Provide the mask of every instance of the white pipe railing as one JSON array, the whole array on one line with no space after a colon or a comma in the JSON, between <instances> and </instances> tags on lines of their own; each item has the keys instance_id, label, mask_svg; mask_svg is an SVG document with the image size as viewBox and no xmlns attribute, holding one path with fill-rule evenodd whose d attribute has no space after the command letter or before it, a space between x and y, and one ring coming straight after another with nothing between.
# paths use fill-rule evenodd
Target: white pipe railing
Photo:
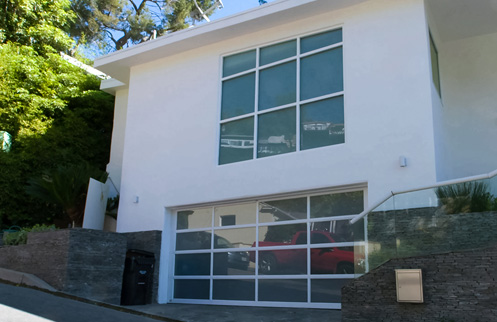
<instances>
[{"instance_id":1,"label":"white pipe railing","mask_svg":"<svg viewBox=\"0 0 497 322\"><path fill-rule=\"evenodd\" d=\"M478 175L450 180L440 182L433 185L420 187L406 190L398 191L392 191L385 197L381 199L372 206L369 207L365 210L353 218L349 221L350 225L355 223L364 217L370 212L376 208L395 195L423 190L441 187L441 186L457 184L472 181L488 179L493 177L497 175L497 169L487 174Z\"/></svg>"}]
</instances>

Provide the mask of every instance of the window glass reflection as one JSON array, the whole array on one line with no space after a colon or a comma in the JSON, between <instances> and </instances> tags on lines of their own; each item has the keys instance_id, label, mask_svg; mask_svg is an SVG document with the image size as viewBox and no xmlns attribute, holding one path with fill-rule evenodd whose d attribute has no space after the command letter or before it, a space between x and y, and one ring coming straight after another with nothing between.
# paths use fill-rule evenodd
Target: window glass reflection
<instances>
[{"instance_id":1,"label":"window glass reflection","mask_svg":"<svg viewBox=\"0 0 497 322\"><path fill-rule=\"evenodd\" d=\"M200 231L202 232L199 232L177 233L176 238L176 250L188 250L207 249L211 249L211 232Z\"/></svg>"},{"instance_id":2,"label":"window glass reflection","mask_svg":"<svg viewBox=\"0 0 497 322\"><path fill-rule=\"evenodd\" d=\"M190 280L176 279L174 285L174 298L181 299L209 299L210 281L208 280Z\"/></svg>"},{"instance_id":3,"label":"window glass reflection","mask_svg":"<svg viewBox=\"0 0 497 322\"><path fill-rule=\"evenodd\" d=\"M252 50L245 52L225 57L224 56L223 63L223 77L225 77L254 68L255 68L256 64L256 50Z\"/></svg>"},{"instance_id":4,"label":"window glass reflection","mask_svg":"<svg viewBox=\"0 0 497 322\"><path fill-rule=\"evenodd\" d=\"M256 224L256 202L243 204L218 207L215 208L215 226L218 227L234 225Z\"/></svg>"},{"instance_id":5,"label":"window glass reflection","mask_svg":"<svg viewBox=\"0 0 497 322\"><path fill-rule=\"evenodd\" d=\"M307 225L304 223L300 224L284 225L267 226L263 226L259 228L259 247L283 246L296 245L306 244L306 237L302 235L306 234Z\"/></svg>"},{"instance_id":6,"label":"window glass reflection","mask_svg":"<svg viewBox=\"0 0 497 322\"><path fill-rule=\"evenodd\" d=\"M354 192L341 193L317 196L311 197L311 218L329 217L359 214L364 210L363 191L356 191Z\"/></svg>"},{"instance_id":7,"label":"window glass reflection","mask_svg":"<svg viewBox=\"0 0 497 322\"><path fill-rule=\"evenodd\" d=\"M260 53L260 66L264 65L281 60L291 57L296 55L296 40L291 40L293 41L289 41L273 45L267 47L261 48Z\"/></svg>"},{"instance_id":8,"label":"window glass reflection","mask_svg":"<svg viewBox=\"0 0 497 322\"><path fill-rule=\"evenodd\" d=\"M301 67L300 96L301 100L304 100L321 96L337 92L343 91L343 65L342 48L341 47L309 56L301 59Z\"/></svg>"},{"instance_id":9,"label":"window glass reflection","mask_svg":"<svg viewBox=\"0 0 497 322\"><path fill-rule=\"evenodd\" d=\"M238 251L234 250L229 252L214 253L214 275L255 275L255 265L254 260L255 252L243 251Z\"/></svg>"},{"instance_id":10,"label":"window glass reflection","mask_svg":"<svg viewBox=\"0 0 497 322\"><path fill-rule=\"evenodd\" d=\"M307 274L307 249L291 249L289 250L259 251L258 268L259 275L290 275Z\"/></svg>"},{"instance_id":11,"label":"window glass reflection","mask_svg":"<svg viewBox=\"0 0 497 322\"><path fill-rule=\"evenodd\" d=\"M337 247L315 248L311 249L311 274L354 274L354 251L352 246L350 247Z\"/></svg>"},{"instance_id":12,"label":"window glass reflection","mask_svg":"<svg viewBox=\"0 0 497 322\"><path fill-rule=\"evenodd\" d=\"M292 61L265 69L260 71L259 78L259 110L263 110L296 102L296 61Z\"/></svg>"},{"instance_id":13,"label":"window glass reflection","mask_svg":"<svg viewBox=\"0 0 497 322\"><path fill-rule=\"evenodd\" d=\"M255 280L213 280L213 299L218 300L228 300L251 301L255 301Z\"/></svg>"},{"instance_id":14,"label":"window glass reflection","mask_svg":"<svg viewBox=\"0 0 497 322\"><path fill-rule=\"evenodd\" d=\"M261 223L294 220L307 219L307 198L299 198L269 201L259 202L259 222Z\"/></svg>"},{"instance_id":15,"label":"window glass reflection","mask_svg":"<svg viewBox=\"0 0 497 322\"><path fill-rule=\"evenodd\" d=\"M230 229L216 230L214 240L214 249L227 248L242 248L249 247L253 246L256 236L256 228L254 227L252 228L244 228Z\"/></svg>"},{"instance_id":16,"label":"window glass reflection","mask_svg":"<svg viewBox=\"0 0 497 322\"><path fill-rule=\"evenodd\" d=\"M186 275L199 275L197 276L206 275L210 275L210 263L211 253L202 253L200 254L177 254L175 257L175 275L179 276Z\"/></svg>"},{"instance_id":17,"label":"window glass reflection","mask_svg":"<svg viewBox=\"0 0 497 322\"><path fill-rule=\"evenodd\" d=\"M190 229L211 227L212 223L212 208L204 208L200 209L180 211L177 214L177 230L184 229Z\"/></svg>"},{"instance_id":18,"label":"window glass reflection","mask_svg":"<svg viewBox=\"0 0 497 322\"><path fill-rule=\"evenodd\" d=\"M296 109L294 107L264 114L259 116L258 133L258 143L257 156L258 158L281 154L292 152L296 151Z\"/></svg>"},{"instance_id":19,"label":"window glass reflection","mask_svg":"<svg viewBox=\"0 0 497 322\"><path fill-rule=\"evenodd\" d=\"M362 220L352 225L349 222L349 220L341 220L339 221L331 221L315 222L311 223L311 232L312 230L311 244L323 243L364 241L364 221Z\"/></svg>"},{"instance_id":20,"label":"window glass reflection","mask_svg":"<svg viewBox=\"0 0 497 322\"><path fill-rule=\"evenodd\" d=\"M222 87L222 96L221 119L227 119L233 117L242 115L253 112L255 108L255 73L250 73L250 74L224 81Z\"/></svg>"},{"instance_id":21,"label":"window glass reflection","mask_svg":"<svg viewBox=\"0 0 497 322\"><path fill-rule=\"evenodd\" d=\"M287 280L259 280L258 295L259 301L268 301L291 302L307 302L307 280L303 279L289 279Z\"/></svg>"},{"instance_id":22,"label":"window glass reflection","mask_svg":"<svg viewBox=\"0 0 497 322\"><path fill-rule=\"evenodd\" d=\"M221 124L219 165L241 161L248 160L253 158L254 140L254 117L249 117L243 119L222 124Z\"/></svg>"},{"instance_id":23,"label":"window glass reflection","mask_svg":"<svg viewBox=\"0 0 497 322\"><path fill-rule=\"evenodd\" d=\"M342 29L333 30L321 33L301 38L301 53L305 53L314 50L331 45L337 43L342 42Z\"/></svg>"},{"instance_id":24,"label":"window glass reflection","mask_svg":"<svg viewBox=\"0 0 497 322\"><path fill-rule=\"evenodd\" d=\"M341 303L341 291L342 287L349 283L350 283L350 279L312 279L311 282L311 302L318 303Z\"/></svg>"},{"instance_id":25,"label":"window glass reflection","mask_svg":"<svg viewBox=\"0 0 497 322\"><path fill-rule=\"evenodd\" d=\"M343 96L306 104L301 107L301 117L300 124L301 130L300 134L301 140L301 150L303 150L343 143L345 142L344 113Z\"/></svg>"}]
</instances>

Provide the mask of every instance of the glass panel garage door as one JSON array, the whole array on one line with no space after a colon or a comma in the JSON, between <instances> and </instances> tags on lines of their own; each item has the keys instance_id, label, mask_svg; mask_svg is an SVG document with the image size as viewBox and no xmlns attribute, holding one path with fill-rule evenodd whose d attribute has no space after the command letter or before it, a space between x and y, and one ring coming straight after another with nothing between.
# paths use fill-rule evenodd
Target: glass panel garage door
<instances>
[{"instance_id":1,"label":"glass panel garage door","mask_svg":"<svg viewBox=\"0 0 497 322\"><path fill-rule=\"evenodd\" d=\"M363 211L364 199L363 191L348 192L301 196L292 198L251 202L178 211L175 237L173 302L188 303L308 307L339 308L341 287L357 274L364 273L364 221L350 226L349 219Z\"/></svg>"}]
</instances>

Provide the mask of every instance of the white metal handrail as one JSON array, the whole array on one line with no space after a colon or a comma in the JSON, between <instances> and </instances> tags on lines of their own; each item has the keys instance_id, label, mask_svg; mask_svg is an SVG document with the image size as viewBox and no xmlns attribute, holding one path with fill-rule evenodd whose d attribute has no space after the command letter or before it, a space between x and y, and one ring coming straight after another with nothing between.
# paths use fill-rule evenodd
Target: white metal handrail
<instances>
[{"instance_id":1,"label":"white metal handrail","mask_svg":"<svg viewBox=\"0 0 497 322\"><path fill-rule=\"evenodd\" d=\"M497 175L497 169L493 171L486 174L479 175L450 180L440 182L432 185L410 189L399 191L392 191L385 197L381 199L372 206L369 207L349 221L350 225L355 223L364 217L370 212L382 204L393 196L399 194L429 189L436 188L441 186L450 185L472 181L488 179L493 177Z\"/></svg>"}]
</instances>

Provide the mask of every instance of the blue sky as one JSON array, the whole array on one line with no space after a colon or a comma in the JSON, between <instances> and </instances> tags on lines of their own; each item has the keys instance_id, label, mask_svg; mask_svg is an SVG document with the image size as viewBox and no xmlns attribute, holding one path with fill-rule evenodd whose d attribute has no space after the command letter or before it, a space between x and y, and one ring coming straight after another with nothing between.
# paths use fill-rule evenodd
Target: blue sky
<instances>
[{"instance_id":1,"label":"blue sky","mask_svg":"<svg viewBox=\"0 0 497 322\"><path fill-rule=\"evenodd\" d=\"M224 8L220 10L216 9L213 15L210 16L210 19L213 20L217 19L237 13L246 10L259 6L259 0L222 0L223 4L224 4ZM272 2L275 0L269 0L266 2Z\"/></svg>"}]
</instances>

